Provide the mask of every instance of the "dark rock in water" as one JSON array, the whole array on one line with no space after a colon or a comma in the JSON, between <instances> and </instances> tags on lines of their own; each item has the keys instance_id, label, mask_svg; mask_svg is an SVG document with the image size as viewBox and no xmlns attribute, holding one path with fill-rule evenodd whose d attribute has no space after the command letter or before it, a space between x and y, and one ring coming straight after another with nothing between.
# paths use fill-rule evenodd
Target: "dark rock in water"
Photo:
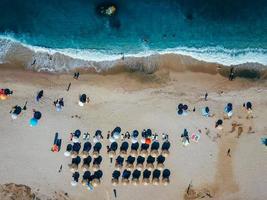
<instances>
[{"instance_id":1,"label":"dark rock in water","mask_svg":"<svg viewBox=\"0 0 267 200\"><path fill-rule=\"evenodd\" d=\"M193 19L193 14L191 13L187 13L186 15L186 19L190 21L194 20Z\"/></svg>"},{"instance_id":2,"label":"dark rock in water","mask_svg":"<svg viewBox=\"0 0 267 200\"><path fill-rule=\"evenodd\" d=\"M111 18L110 21L110 27L117 29L119 29L121 26L121 24L118 18Z\"/></svg>"},{"instance_id":3,"label":"dark rock in water","mask_svg":"<svg viewBox=\"0 0 267 200\"><path fill-rule=\"evenodd\" d=\"M96 10L99 15L106 16L114 16L117 12L117 5L113 4L115 3L105 2L107 3L102 3L98 5L97 4Z\"/></svg>"}]
</instances>

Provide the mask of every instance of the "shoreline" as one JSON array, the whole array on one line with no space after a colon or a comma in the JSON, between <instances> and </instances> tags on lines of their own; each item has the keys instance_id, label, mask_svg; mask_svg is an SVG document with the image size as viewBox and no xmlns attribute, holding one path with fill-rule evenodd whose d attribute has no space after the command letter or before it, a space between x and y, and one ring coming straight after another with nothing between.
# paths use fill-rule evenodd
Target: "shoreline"
<instances>
[{"instance_id":1,"label":"shoreline","mask_svg":"<svg viewBox=\"0 0 267 200\"><path fill-rule=\"evenodd\" d=\"M215 63L211 63L203 61L200 61L189 56L180 55L174 54L166 54L162 55L154 55L147 57L136 58L132 57L129 58L127 57L122 60L99 62L91 63L90 67L85 67L81 66L76 68L65 71L49 71L36 68L28 68L22 63L18 61L14 60L9 63L0 64L0 70L13 70L13 69L30 71L46 73L51 74L69 74L79 70L81 73L96 74L105 75L121 73L128 73L137 72L146 75L160 73L163 71L176 72L198 72L210 74L219 74L225 77L229 76L231 68L234 68L235 75L234 73L235 78L242 78L256 80L267 79L267 66L262 65L258 63L246 63L238 65L232 65L228 66Z\"/></svg>"}]
</instances>

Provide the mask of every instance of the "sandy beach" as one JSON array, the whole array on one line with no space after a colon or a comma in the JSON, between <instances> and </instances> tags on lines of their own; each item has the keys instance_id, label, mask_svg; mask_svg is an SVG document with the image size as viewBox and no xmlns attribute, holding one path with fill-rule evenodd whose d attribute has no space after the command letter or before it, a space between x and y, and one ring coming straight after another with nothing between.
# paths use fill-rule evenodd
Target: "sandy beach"
<instances>
[{"instance_id":1,"label":"sandy beach","mask_svg":"<svg viewBox=\"0 0 267 200\"><path fill-rule=\"evenodd\" d=\"M267 199L266 185L267 167L266 147L261 144L261 138L267 137L267 83L265 79L257 80L238 78L230 82L227 77L221 75L225 71L216 64L192 61L184 58L178 62L169 55L162 59L158 70L153 73L145 73L133 70L112 71L108 73L99 74L81 70L81 74L79 80L74 80L71 73L52 74L29 71L12 66L1 66L0 71L1 77L0 88L10 88L15 92L6 101L0 101L0 132L1 138L0 147L0 200L15 199L98 200L128 199L135 200L142 199L153 200L202 199L253 200L262 200ZM166 159L165 167L171 171L169 186L140 185L112 186L111 181L114 164L110 164L105 148L109 143L106 139L107 132L113 130L116 126L120 126L123 132L137 130L141 131L148 128L159 134L168 133L171 144L170 155ZM69 169L70 158L66 158L63 154L69 141L69 134L77 129L92 134L98 129L102 130L104 138L101 153L103 160L101 167L103 174L100 186L91 191L86 190L80 183L77 187L72 187L70 183L72 174ZM234 105L234 113L231 119L224 119L224 127L222 132L214 128L216 120L224 118L223 112L225 105L230 102ZM192 142L185 148L181 141L181 135L185 127L191 135L201 129L201 136L198 143ZM26 111L16 120L12 120L9 112L13 105L22 105L28 102ZM42 117L37 127L29 127L29 121L32 116L32 108L42 112ZM56 131L62 139L62 148L57 154L50 151ZM188 104L190 112L187 116L178 116L176 108L179 103ZM247 114L242 105L249 100L253 103L253 118L247 118ZM78 107L78 98L83 92L90 97L90 103L82 107ZM53 105L53 100L64 97L65 105L61 112L57 112ZM213 117L201 117L201 108L209 106ZM237 130L231 132L233 122L244 128L239 138ZM40 89L44 89L44 96L38 104L35 100L36 94ZM30 187L30 189L22 186L4 185L9 183L20 184ZM113 194L114 187L117 191L117 199ZM231 156L227 156L227 149L231 149ZM58 172L60 165L64 166L61 173ZM206 92L208 93L207 101L203 100ZM70 91L66 91L67 87L71 81ZM161 67L168 64L168 68ZM195 106L196 111L192 112Z\"/></svg>"}]
</instances>

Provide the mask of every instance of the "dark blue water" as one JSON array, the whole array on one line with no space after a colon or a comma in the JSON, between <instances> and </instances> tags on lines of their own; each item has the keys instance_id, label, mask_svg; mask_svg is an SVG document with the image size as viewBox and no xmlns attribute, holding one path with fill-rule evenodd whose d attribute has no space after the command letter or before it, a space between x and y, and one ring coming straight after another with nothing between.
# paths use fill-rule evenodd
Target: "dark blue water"
<instances>
[{"instance_id":1,"label":"dark blue water","mask_svg":"<svg viewBox=\"0 0 267 200\"><path fill-rule=\"evenodd\" d=\"M22 42L36 46L51 48L64 49L68 48L75 49L91 49L117 53L121 52L128 53L137 53L147 48L151 49L162 50L168 48L194 48L219 47L231 50L251 49L256 52L259 49L265 53L267 49L267 0L119 0L109 1L117 5L117 11L115 16L111 17L104 17L99 15L96 10L98 5L107 1L95 0L10 0L0 0L0 35L8 35Z\"/></svg>"}]
</instances>

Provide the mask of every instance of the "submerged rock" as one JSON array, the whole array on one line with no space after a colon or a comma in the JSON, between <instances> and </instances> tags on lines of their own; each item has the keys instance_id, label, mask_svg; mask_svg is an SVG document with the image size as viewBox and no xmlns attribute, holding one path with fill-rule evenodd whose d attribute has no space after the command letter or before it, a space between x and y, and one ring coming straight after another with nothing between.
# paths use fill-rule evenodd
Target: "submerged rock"
<instances>
[{"instance_id":1,"label":"submerged rock","mask_svg":"<svg viewBox=\"0 0 267 200\"><path fill-rule=\"evenodd\" d=\"M114 4L106 3L104 3L97 6L97 11L100 15L107 16L111 16L115 15L117 10L117 6Z\"/></svg>"}]
</instances>

